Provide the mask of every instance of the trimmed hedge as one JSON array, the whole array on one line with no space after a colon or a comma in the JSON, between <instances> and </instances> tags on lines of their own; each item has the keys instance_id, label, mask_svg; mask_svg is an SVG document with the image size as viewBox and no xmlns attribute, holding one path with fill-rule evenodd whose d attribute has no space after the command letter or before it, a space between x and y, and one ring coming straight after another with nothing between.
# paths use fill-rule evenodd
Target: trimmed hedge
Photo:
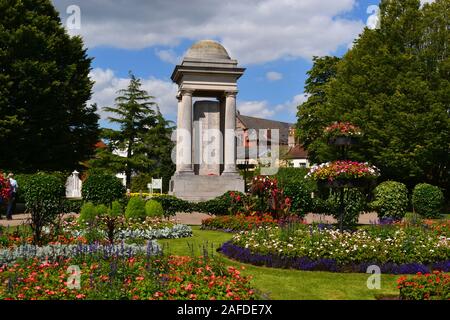
<instances>
[{"instance_id":1,"label":"trimmed hedge","mask_svg":"<svg viewBox=\"0 0 450 320\"><path fill-rule=\"evenodd\" d=\"M378 218L390 217L396 219L402 219L406 212L408 205L408 190L405 184L399 182L391 181L385 181L378 185L374 190L374 201L370 204L370 208L378 212Z\"/></svg>"},{"instance_id":2,"label":"trimmed hedge","mask_svg":"<svg viewBox=\"0 0 450 320\"><path fill-rule=\"evenodd\" d=\"M235 214L243 211L243 205L247 198L246 195L238 191L228 191L222 195L210 200L205 201L197 203L192 205L195 211L201 212L213 215L222 215ZM239 196L240 201L235 200ZM235 194L233 199L232 194Z\"/></svg>"},{"instance_id":3,"label":"trimmed hedge","mask_svg":"<svg viewBox=\"0 0 450 320\"><path fill-rule=\"evenodd\" d=\"M110 205L113 201L118 200L124 197L126 192L125 188L119 179L114 176L106 174L92 174L83 182L82 189L82 195L84 201L90 201L96 204L103 204Z\"/></svg>"},{"instance_id":4,"label":"trimmed hedge","mask_svg":"<svg viewBox=\"0 0 450 320\"><path fill-rule=\"evenodd\" d=\"M170 195L163 194L163 195L152 196L151 200L155 200L161 204L164 211L164 215L167 217L170 216L174 216L178 212L190 212L194 211L193 204L187 201L178 198L174 196Z\"/></svg>"},{"instance_id":5,"label":"trimmed hedge","mask_svg":"<svg viewBox=\"0 0 450 320\"><path fill-rule=\"evenodd\" d=\"M416 212L423 217L428 218L436 218L440 217L440 216L444 201L444 197L443 193L439 187L435 186L426 183L422 183L415 186L412 195L412 201L413 207Z\"/></svg>"}]
</instances>

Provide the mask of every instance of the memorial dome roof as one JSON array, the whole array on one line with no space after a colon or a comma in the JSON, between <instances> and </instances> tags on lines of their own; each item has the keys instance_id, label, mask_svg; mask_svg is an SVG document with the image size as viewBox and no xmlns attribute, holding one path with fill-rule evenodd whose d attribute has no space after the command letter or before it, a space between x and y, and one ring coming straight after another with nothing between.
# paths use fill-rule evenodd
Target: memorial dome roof
<instances>
[{"instance_id":1,"label":"memorial dome roof","mask_svg":"<svg viewBox=\"0 0 450 320\"><path fill-rule=\"evenodd\" d=\"M222 60L226 59L229 60L231 59L226 50L221 44L215 41L211 40L202 40L191 46L191 47L187 52L185 58L199 59L212 60L218 60L218 59Z\"/></svg>"}]
</instances>

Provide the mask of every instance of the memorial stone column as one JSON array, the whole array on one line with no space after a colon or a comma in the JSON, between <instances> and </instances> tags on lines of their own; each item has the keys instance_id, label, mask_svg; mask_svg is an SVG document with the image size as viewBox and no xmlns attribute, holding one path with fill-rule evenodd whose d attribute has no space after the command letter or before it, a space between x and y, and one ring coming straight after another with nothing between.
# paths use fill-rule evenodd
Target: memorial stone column
<instances>
[{"instance_id":1,"label":"memorial stone column","mask_svg":"<svg viewBox=\"0 0 450 320\"><path fill-rule=\"evenodd\" d=\"M225 122L224 155L224 168L223 175L233 175L237 174L236 165L236 140L235 136L236 120L236 98L237 92L235 91L225 92L226 101L225 99Z\"/></svg>"},{"instance_id":2,"label":"memorial stone column","mask_svg":"<svg viewBox=\"0 0 450 320\"><path fill-rule=\"evenodd\" d=\"M193 174L192 161L192 98L193 90L181 90L179 98L178 107L177 130L177 168L176 170L178 174Z\"/></svg>"}]
</instances>

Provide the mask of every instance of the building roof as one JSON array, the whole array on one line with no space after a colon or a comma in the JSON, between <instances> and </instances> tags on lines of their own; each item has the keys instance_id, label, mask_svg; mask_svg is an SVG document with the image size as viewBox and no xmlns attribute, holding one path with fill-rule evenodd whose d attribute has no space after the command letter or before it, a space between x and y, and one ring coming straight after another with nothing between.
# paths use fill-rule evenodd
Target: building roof
<instances>
[{"instance_id":1,"label":"building roof","mask_svg":"<svg viewBox=\"0 0 450 320\"><path fill-rule=\"evenodd\" d=\"M288 144L289 133L289 129L295 125L290 123L271 120L253 117L241 115L242 114L237 114L237 118L238 118L246 129L278 129L279 131L280 144Z\"/></svg>"},{"instance_id":2,"label":"building roof","mask_svg":"<svg viewBox=\"0 0 450 320\"><path fill-rule=\"evenodd\" d=\"M230 60L230 57L227 52L225 48L219 43L215 41L211 40L202 40L191 46L191 47L187 52L185 58L197 59L206 60Z\"/></svg>"},{"instance_id":3,"label":"building roof","mask_svg":"<svg viewBox=\"0 0 450 320\"><path fill-rule=\"evenodd\" d=\"M284 157L286 159L307 159L308 157L308 153L303 147L303 146L297 144L293 148L292 146Z\"/></svg>"}]
</instances>

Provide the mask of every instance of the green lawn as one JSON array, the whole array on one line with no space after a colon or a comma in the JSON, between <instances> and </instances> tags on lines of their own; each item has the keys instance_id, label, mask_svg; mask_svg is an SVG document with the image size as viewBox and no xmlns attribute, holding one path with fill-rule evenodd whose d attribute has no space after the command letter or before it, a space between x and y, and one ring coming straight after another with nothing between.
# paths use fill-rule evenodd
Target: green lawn
<instances>
[{"instance_id":1,"label":"green lawn","mask_svg":"<svg viewBox=\"0 0 450 320\"><path fill-rule=\"evenodd\" d=\"M381 290L369 290L366 285L369 274L341 273L319 272L290 270L260 267L240 263L224 258L223 258L227 264L240 267L245 266L244 274L253 276L252 282L255 288L259 290L263 298L292 300L313 299L375 299L375 295L395 295L399 293L396 287L396 279L400 276L394 275L382 275L381 286ZM194 225L193 230L194 234L192 238L165 240L158 240L169 254L184 255L189 255L193 252L197 254L207 249L209 253L218 247L224 242L231 239L232 235L227 233L212 231L203 231Z\"/></svg>"}]
</instances>

